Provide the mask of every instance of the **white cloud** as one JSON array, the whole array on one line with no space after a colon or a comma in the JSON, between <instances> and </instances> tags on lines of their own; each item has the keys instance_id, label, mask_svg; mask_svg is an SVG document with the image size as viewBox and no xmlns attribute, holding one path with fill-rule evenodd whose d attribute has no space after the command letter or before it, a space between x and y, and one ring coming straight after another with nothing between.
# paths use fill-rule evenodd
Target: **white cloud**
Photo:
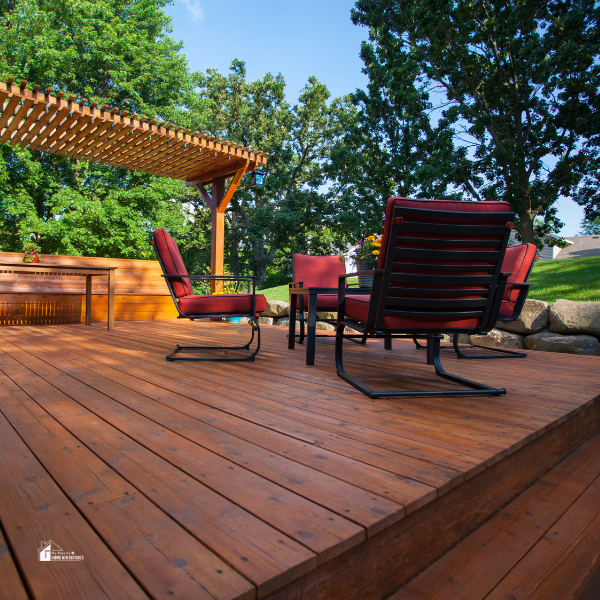
<instances>
[{"instance_id":1,"label":"white cloud","mask_svg":"<svg viewBox=\"0 0 600 600\"><path fill-rule=\"evenodd\" d=\"M192 16L192 20L195 22L202 21L204 20L204 16L202 8L200 4L199 0L182 0L183 4L187 7Z\"/></svg>"}]
</instances>

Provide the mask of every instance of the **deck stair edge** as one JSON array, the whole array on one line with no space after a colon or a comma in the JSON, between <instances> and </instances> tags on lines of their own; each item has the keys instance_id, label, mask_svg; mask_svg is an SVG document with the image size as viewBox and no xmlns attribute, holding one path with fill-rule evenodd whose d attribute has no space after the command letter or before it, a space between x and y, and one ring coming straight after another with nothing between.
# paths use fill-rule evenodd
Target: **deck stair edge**
<instances>
[{"instance_id":1,"label":"deck stair edge","mask_svg":"<svg viewBox=\"0 0 600 600\"><path fill-rule=\"evenodd\" d=\"M600 598L600 434L596 434L470 535L390 597L388 600L426 600L460 598L471 600L508 598L589 600Z\"/></svg>"}]
</instances>

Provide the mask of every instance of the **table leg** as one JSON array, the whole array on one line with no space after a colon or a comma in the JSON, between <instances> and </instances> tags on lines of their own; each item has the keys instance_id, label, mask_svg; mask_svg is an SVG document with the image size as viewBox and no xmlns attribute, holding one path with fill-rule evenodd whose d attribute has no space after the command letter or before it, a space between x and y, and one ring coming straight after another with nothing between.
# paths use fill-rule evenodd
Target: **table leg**
<instances>
[{"instance_id":1,"label":"table leg","mask_svg":"<svg viewBox=\"0 0 600 600\"><path fill-rule=\"evenodd\" d=\"M290 309L289 320L288 343L288 349L294 349L295 345L295 326L296 318L297 296L296 294L290 294Z\"/></svg>"},{"instance_id":2,"label":"table leg","mask_svg":"<svg viewBox=\"0 0 600 600\"><path fill-rule=\"evenodd\" d=\"M314 365L315 355L316 327L316 317L317 295L310 292L309 297L308 315L307 330L307 341L306 364L309 365Z\"/></svg>"},{"instance_id":3,"label":"table leg","mask_svg":"<svg viewBox=\"0 0 600 600\"><path fill-rule=\"evenodd\" d=\"M86 277L86 325L91 327L92 317L92 276L88 274Z\"/></svg>"},{"instance_id":4,"label":"table leg","mask_svg":"<svg viewBox=\"0 0 600 600\"><path fill-rule=\"evenodd\" d=\"M305 308L304 301L304 295L300 294L298 297L298 312L300 324L300 331L298 343L303 345L305 336L305 325L304 312Z\"/></svg>"},{"instance_id":5,"label":"table leg","mask_svg":"<svg viewBox=\"0 0 600 600\"><path fill-rule=\"evenodd\" d=\"M107 330L114 330L114 294L115 272L113 269L110 269L108 277L108 315Z\"/></svg>"}]
</instances>

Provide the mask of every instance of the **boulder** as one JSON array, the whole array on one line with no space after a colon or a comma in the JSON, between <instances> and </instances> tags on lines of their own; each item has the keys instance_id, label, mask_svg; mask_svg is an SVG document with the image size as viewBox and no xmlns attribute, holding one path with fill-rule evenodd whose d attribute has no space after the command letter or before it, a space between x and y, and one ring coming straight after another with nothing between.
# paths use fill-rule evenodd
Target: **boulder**
<instances>
[{"instance_id":1,"label":"boulder","mask_svg":"<svg viewBox=\"0 0 600 600\"><path fill-rule=\"evenodd\" d=\"M509 322L496 322L496 328L524 335L529 335L540 332L547 327L549 318L549 303L540 300L528 299L524 304L523 308L519 317L513 321Z\"/></svg>"},{"instance_id":2,"label":"boulder","mask_svg":"<svg viewBox=\"0 0 600 600\"><path fill-rule=\"evenodd\" d=\"M597 355L599 350L599 342L595 337L586 335L562 335L548 331L538 333L525 337L525 345L527 349L534 350L551 352L568 353L584 355Z\"/></svg>"},{"instance_id":3,"label":"boulder","mask_svg":"<svg viewBox=\"0 0 600 600\"><path fill-rule=\"evenodd\" d=\"M325 319L336 320L337 318L337 312L317 312L317 318L321 319Z\"/></svg>"},{"instance_id":4,"label":"boulder","mask_svg":"<svg viewBox=\"0 0 600 600\"><path fill-rule=\"evenodd\" d=\"M579 333L594 335L600 335L600 302L575 302L562 299L558 299L550 308L550 331L556 333L570 334Z\"/></svg>"},{"instance_id":5,"label":"boulder","mask_svg":"<svg viewBox=\"0 0 600 600\"><path fill-rule=\"evenodd\" d=\"M262 316L258 318L258 323L261 325L273 325L275 320L271 317L269 317Z\"/></svg>"},{"instance_id":6,"label":"boulder","mask_svg":"<svg viewBox=\"0 0 600 600\"><path fill-rule=\"evenodd\" d=\"M518 334L493 328L487 335L472 335L470 338L471 343L474 344L483 346L507 348L514 349L525 349L524 337Z\"/></svg>"},{"instance_id":7,"label":"boulder","mask_svg":"<svg viewBox=\"0 0 600 600\"><path fill-rule=\"evenodd\" d=\"M284 327L288 327L289 325L289 317L283 317L275 320L274 324L278 326Z\"/></svg>"},{"instance_id":8,"label":"boulder","mask_svg":"<svg viewBox=\"0 0 600 600\"><path fill-rule=\"evenodd\" d=\"M268 317L280 317L289 315L289 307L288 303L281 301L271 300L267 302L267 309L261 313L261 316Z\"/></svg>"},{"instance_id":9,"label":"boulder","mask_svg":"<svg viewBox=\"0 0 600 600\"><path fill-rule=\"evenodd\" d=\"M315 326L317 330L331 331L335 331L335 326L331 324L322 322L317 322Z\"/></svg>"}]
</instances>

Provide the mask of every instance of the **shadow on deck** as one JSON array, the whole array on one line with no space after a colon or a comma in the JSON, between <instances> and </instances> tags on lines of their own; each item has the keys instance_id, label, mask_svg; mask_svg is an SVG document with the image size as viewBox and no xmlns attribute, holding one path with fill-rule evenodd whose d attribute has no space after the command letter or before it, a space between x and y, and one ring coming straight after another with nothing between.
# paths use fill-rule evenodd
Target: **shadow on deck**
<instances>
[{"instance_id":1,"label":"shadow on deck","mask_svg":"<svg viewBox=\"0 0 600 600\"><path fill-rule=\"evenodd\" d=\"M600 358L531 352L522 360L458 361L450 352L442 358L447 371L508 390L507 396L489 397L370 400L335 376L332 339L318 341L315 367L305 367L303 347L287 350L286 328L262 326L263 345L255 363L167 363L164 358L176 343L194 343L200 331L217 343L246 332L243 325L172 321L119 323L114 331L80 325L0 327L0 577L9 599L154 598L384 599L464 538L600 429ZM366 373L373 387L412 388L453 385L437 377L411 342L395 342L393 352L385 352L380 341L368 341L368 349L350 343L345 354L346 370ZM48 566L38 559L49 542L80 560L61 559Z\"/></svg>"}]
</instances>

